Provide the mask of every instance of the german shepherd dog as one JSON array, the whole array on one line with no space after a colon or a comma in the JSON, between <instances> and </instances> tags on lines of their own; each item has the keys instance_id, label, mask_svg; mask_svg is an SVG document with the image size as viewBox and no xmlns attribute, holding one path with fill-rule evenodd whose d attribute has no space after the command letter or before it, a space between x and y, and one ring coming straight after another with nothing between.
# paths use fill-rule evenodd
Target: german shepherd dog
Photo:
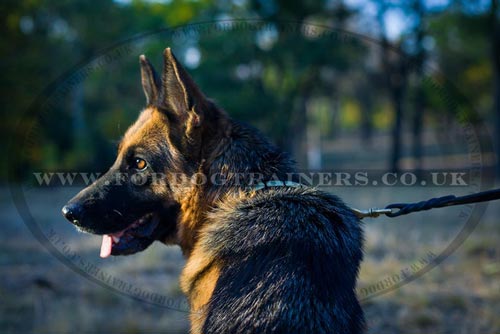
<instances>
[{"instance_id":1,"label":"german shepherd dog","mask_svg":"<svg viewBox=\"0 0 500 334\"><path fill-rule=\"evenodd\" d=\"M364 327L363 313L355 294L355 286L362 254L362 231L357 217L340 199L330 194L291 182L287 178L296 171L288 156L271 144L255 129L232 119L203 94L168 48L164 52L164 68L160 78L144 55L140 56L142 85L148 103L137 120L126 132L119 146L116 160L107 173L68 202L62 210L64 216L80 230L102 236L101 256L132 254L143 250L156 240L180 246L187 260L180 279L181 288L188 298L190 306L191 333L361 333ZM258 182L250 182L248 176L258 176Z\"/></svg>"}]
</instances>

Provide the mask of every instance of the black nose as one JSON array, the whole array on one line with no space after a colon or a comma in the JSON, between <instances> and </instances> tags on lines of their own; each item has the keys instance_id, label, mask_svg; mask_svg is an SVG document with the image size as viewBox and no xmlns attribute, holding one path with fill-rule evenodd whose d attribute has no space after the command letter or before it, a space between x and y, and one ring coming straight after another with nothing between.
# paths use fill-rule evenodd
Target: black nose
<instances>
[{"instance_id":1,"label":"black nose","mask_svg":"<svg viewBox=\"0 0 500 334\"><path fill-rule=\"evenodd\" d=\"M76 203L67 203L62 209L62 213L65 218L69 221L74 224L78 224L79 222L82 210L80 205Z\"/></svg>"}]
</instances>

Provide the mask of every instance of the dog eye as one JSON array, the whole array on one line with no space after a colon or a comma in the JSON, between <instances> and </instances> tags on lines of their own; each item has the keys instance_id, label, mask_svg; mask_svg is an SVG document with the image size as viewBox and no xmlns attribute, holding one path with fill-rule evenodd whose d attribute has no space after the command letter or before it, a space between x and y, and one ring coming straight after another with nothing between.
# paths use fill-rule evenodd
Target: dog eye
<instances>
[{"instance_id":1,"label":"dog eye","mask_svg":"<svg viewBox=\"0 0 500 334\"><path fill-rule=\"evenodd\" d=\"M147 163L144 159L140 158L135 158L134 161L134 168L138 170L143 170L147 167Z\"/></svg>"}]
</instances>

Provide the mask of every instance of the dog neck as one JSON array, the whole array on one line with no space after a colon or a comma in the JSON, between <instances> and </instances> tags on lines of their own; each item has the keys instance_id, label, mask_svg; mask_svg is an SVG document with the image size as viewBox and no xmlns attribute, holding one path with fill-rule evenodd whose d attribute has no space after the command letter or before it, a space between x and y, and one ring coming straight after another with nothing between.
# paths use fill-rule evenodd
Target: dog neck
<instances>
[{"instance_id":1,"label":"dog neck","mask_svg":"<svg viewBox=\"0 0 500 334\"><path fill-rule=\"evenodd\" d=\"M286 154L268 141L255 129L247 125L237 122L222 114L214 125L205 132L204 144L201 148L201 161L197 172L205 175L206 181L191 187L181 201L181 210L180 221L178 225L178 238L182 250L185 256L189 256L198 238L198 232L207 222L206 215L209 211L222 203L227 196L246 196L249 183L257 184L261 181L276 179L286 180L288 174L294 171L293 165Z\"/></svg>"}]
</instances>

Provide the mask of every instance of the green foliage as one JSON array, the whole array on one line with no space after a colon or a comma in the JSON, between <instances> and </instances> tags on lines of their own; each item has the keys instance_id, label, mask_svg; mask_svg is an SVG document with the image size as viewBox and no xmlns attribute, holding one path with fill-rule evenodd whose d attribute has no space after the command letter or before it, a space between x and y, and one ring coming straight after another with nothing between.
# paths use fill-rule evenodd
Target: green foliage
<instances>
[{"instance_id":1,"label":"green foliage","mask_svg":"<svg viewBox=\"0 0 500 334\"><path fill-rule=\"evenodd\" d=\"M14 148L27 147L24 153L14 150L14 160L0 159L0 180L5 179L7 166L11 167L21 179L31 170L104 169L114 158L117 141L144 105L138 67L138 54L145 53L160 70L162 50L169 44L208 96L212 97L234 117L255 124L280 145L293 152L304 139L305 122L311 122L323 137L331 137L344 128L352 132L362 131L360 125L363 121L378 131L387 131L393 124L393 111L388 102L388 93L384 88L385 72L377 62L373 47L355 38L349 41L333 38L320 25L350 28L363 15L340 2L296 1L236 1L228 2L175 0L163 2L149 1L69 1L27 0L23 1L4 1L0 4L2 71L0 78L2 114L0 148L5 152L10 141ZM426 32L434 42L431 56L454 84L467 94L466 98L486 117L491 117L491 68L489 56L487 13L469 13L456 6L429 17ZM206 33L201 30L186 38L172 37L167 31L137 39L125 53L75 81L65 75L83 69L102 49L141 33L199 22L232 17L249 17L262 19L263 29L242 29L235 25L225 30ZM430 82L441 80L435 72L429 71L424 82L425 99L432 118L453 111ZM318 25L312 30L291 29L285 22L313 22ZM61 95L50 95L48 89L35 101L36 93L41 92L58 78L67 78L51 86ZM199 59L191 64L187 61L188 53L199 54ZM40 105L48 96L52 102L48 107ZM409 89L409 99L415 99L412 85ZM412 17L411 9L405 7L405 16ZM311 107L313 116L306 116L307 105Z\"/></svg>"}]
</instances>

